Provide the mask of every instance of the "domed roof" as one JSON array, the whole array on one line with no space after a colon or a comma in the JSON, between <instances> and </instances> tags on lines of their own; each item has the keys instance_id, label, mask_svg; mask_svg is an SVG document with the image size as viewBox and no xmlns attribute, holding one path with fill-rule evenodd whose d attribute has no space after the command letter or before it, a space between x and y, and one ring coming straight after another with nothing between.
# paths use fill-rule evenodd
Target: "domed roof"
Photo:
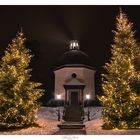
<instances>
[{"instance_id":1,"label":"domed roof","mask_svg":"<svg viewBox=\"0 0 140 140\"><path fill-rule=\"evenodd\" d=\"M79 49L79 45L77 40L73 40L75 41L71 41L70 44L70 50L64 53L58 60L58 65L56 66L59 66L71 64L81 64L89 66L93 66L93 65L88 55L82 51L80 50Z\"/></svg>"}]
</instances>

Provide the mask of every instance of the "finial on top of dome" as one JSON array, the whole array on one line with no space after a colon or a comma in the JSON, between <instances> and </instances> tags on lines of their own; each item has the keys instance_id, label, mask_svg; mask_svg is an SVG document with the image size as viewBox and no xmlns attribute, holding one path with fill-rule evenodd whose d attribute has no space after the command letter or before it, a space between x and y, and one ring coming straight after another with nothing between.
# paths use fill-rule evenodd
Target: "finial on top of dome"
<instances>
[{"instance_id":1,"label":"finial on top of dome","mask_svg":"<svg viewBox=\"0 0 140 140\"><path fill-rule=\"evenodd\" d=\"M71 42L70 40L70 45L69 46L70 50L79 50L80 49L79 42L78 40L72 40Z\"/></svg>"}]
</instances>

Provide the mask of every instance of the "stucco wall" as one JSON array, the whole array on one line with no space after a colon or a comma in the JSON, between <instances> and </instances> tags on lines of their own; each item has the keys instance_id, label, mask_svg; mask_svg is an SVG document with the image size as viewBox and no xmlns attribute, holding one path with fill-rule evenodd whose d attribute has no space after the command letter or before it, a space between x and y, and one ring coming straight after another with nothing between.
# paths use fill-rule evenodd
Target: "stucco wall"
<instances>
[{"instance_id":1,"label":"stucco wall","mask_svg":"<svg viewBox=\"0 0 140 140\"><path fill-rule=\"evenodd\" d=\"M71 78L72 73L76 73L77 77L75 78L80 79L81 79L81 80L86 86L84 90L84 100L86 94L90 94L91 95L91 99L94 99L95 97L95 82L94 84L95 78L95 71L84 67L66 67L62 68L58 70L54 71L55 75L55 85L54 96L56 100L56 94L61 94L62 95L62 99L65 99L65 90L63 86L67 80Z\"/></svg>"}]
</instances>

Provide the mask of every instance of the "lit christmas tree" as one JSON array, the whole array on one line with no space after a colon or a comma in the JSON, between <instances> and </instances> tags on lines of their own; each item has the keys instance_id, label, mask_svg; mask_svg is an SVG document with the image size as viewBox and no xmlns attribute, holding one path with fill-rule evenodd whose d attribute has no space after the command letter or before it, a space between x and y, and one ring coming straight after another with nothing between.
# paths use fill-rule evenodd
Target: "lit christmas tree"
<instances>
[{"instance_id":1,"label":"lit christmas tree","mask_svg":"<svg viewBox=\"0 0 140 140\"><path fill-rule=\"evenodd\" d=\"M0 128L21 127L34 123L36 117L36 113L38 109L39 105L36 100L43 94L43 90L37 88L42 85L40 83L32 82L30 80L31 74L30 76L31 69L29 69L29 64L32 57L32 56L29 49L25 48L25 40L24 36L22 32L21 32L17 34L16 38L12 40L12 42L9 46L5 52L5 56L2 58L0 70Z\"/></svg>"},{"instance_id":2,"label":"lit christmas tree","mask_svg":"<svg viewBox=\"0 0 140 140\"><path fill-rule=\"evenodd\" d=\"M114 43L112 46L112 56L110 62L111 63L106 63L105 68L107 72L107 74L103 74L102 77L103 84L102 85L104 96L99 97L99 98L101 102L104 107L102 114L102 116L104 123L102 127L106 129L112 129L116 128L120 129L139 128L140 126L140 91L138 87L140 87L140 72L138 68L139 64L138 61L140 61L140 49L135 38L135 33L132 29L133 25L128 20L126 14L125 14L120 11L120 13L117 17L116 31L114 31Z\"/></svg>"}]
</instances>

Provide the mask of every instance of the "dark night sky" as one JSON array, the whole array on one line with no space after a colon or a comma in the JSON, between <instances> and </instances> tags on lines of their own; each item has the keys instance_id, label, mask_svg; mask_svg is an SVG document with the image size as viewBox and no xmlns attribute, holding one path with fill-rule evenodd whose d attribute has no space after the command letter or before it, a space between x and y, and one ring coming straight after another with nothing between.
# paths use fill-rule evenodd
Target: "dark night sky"
<instances>
[{"instance_id":1,"label":"dark night sky","mask_svg":"<svg viewBox=\"0 0 140 140\"><path fill-rule=\"evenodd\" d=\"M27 47L31 49L35 56L32 61L31 66L33 69L33 75L32 79L35 81L42 82L45 89L48 90L48 98L53 90L54 78L53 71L57 63L57 59L66 51L68 50L68 41L75 39L79 40L80 44L80 49L86 53L90 56L94 64L96 71L96 94L100 94L100 74L104 72L102 65L103 66L109 60L110 56L110 52L111 44L113 41L113 35L112 30L115 29L115 22L116 16L119 11L119 6L0 6L0 56L2 56L5 49L12 39L20 29L22 27L24 32L27 39ZM124 12L126 12L129 18L134 24L134 29L137 30L136 36L140 41L140 6L121 6Z\"/></svg>"}]
</instances>

